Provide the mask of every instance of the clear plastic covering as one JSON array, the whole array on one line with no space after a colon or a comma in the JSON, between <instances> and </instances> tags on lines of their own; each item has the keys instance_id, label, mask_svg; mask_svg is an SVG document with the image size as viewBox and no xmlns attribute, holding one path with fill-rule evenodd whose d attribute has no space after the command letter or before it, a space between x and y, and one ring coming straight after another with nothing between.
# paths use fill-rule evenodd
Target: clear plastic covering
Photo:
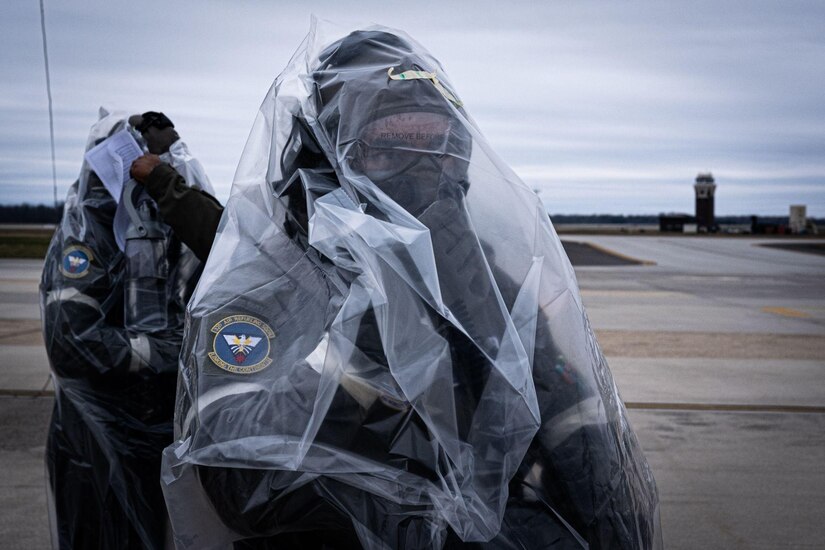
<instances>
[{"instance_id":1,"label":"clear plastic covering","mask_svg":"<svg viewBox=\"0 0 825 550\"><path fill-rule=\"evenodd\" d=\"M176 412L176 442L164 452L163 485L178 548L358 548L455 548L473 542L492 548L652 548L661 546L656 486L584 312L573 271L540 200L490 149L437 60L403 32L377 27L351 32L316 25L265 98L246 146L212 251L188 311Z\"/></svg>"},{"instance_id":2,"label":"clear plastic covering","mask_svg":"<svg viewBox=\"0 0 825 550\"><path fill-rule=\"evenodd\" d=\"M215 193L202 165L190 152L186 144L180 138L170 146L168 151L159 155L161 161L165 162L171 165L178 173L182 175L189 186L204 190L213 196Z\"/></svg>"},{"instance_id":3,"label":"clear plastic covering","mask_svg":"<svg viewBox=\"0 0 825 550\"><path fill-rule=\"evenodd\" d=\"M151 332L126 329L130 299L127 263L115 240L113 221L118 204L84 161L78 180L70 188L61 219L47 253L40 288L41 310L46 350L51 364L56 396L47 445L48 492L53 546L57 548L163 548L168 539L168 520L159 481L162 449L171 443L178 359L183 331L185 308L202 265L191 252L174 237L165 225L159 225L163 234L151 242L162 258L166 271L152 274L159 299L141 310L162 321ZM86 150L127 126L128 113L100 110L100 120L91 128ZM202 169L180 143L177 157L182 170L189 163L200 172L188 183L211 190ZM149 208L145 194L139 197ZM164 157L171 162L174 152Z\"/></svg>"}]
</instances>

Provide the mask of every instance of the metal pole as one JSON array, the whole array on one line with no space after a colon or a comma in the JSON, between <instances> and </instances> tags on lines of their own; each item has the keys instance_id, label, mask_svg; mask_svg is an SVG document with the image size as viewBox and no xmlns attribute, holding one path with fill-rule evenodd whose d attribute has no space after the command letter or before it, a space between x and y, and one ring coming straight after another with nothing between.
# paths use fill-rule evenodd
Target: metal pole
<instances>
[{"instance_id":1,"label":"metal pole","mask_svg":"<svg viewBox=\"0 0 825 550\"><path fill-rule=\"evenodd\" d=\"M50 82L50 74L46 34L44 2L42 0L38 1L40 5L41 25L44 59L45 63L46 83L48 102L50 137L53 184L53 196L55 208L57 208L58 203L57 194L56 167L55 153L54 134L53 112Z\"/></svg>"}]
</instances>

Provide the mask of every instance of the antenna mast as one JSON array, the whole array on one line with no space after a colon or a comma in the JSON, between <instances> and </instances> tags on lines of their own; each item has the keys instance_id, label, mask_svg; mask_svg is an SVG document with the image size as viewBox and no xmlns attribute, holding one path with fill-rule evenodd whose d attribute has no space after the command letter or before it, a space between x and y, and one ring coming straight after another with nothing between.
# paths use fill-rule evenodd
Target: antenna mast
<instances>
[{"instance_id":1,"label":"antenna mast","mask_svg":"<svg viewBox=\"0 0 825 550\"><path fill-rule=\"evenodd\" d=\"M44 59L45 63L46 83L48 102L50 137L53 184L53 198L56 209L58 203L57 196L56 165L55 154L54 131L53 114L52 99L50 81L50 75L47 44L46 34L45 17L44 0L39 1L40 6L41 24Z\"/></svg>"}]
</instances>

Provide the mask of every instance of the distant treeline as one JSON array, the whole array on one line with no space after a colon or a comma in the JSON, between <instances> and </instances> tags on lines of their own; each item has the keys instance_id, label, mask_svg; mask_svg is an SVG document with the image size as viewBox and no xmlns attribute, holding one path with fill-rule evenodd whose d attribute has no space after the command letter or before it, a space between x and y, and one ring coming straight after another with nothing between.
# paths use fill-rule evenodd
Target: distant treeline
<instances>
[{"instance_id":1,"label":"distant treeline","mask_svg":"<svg viewBox=\"0 0 825 550\"><path fill-rule=\"evenodd\" d=\"M62 214L63 203L59 203L57 207L45 205L34 205L25 203L17 205L0 205L0 223L23 223L42 224L59 223ZM555 224L659 224L659 215L653 215L572 214L550 214L551 218ZM752 216L722 216L716 218L716 223L724 225L750 225ZM759 216L759 222L771 224L788 224L788 216ZM817 224L825 224L825 218L808 218Z\"/></svg>"},{"instance_id":2,"label":"distant treeline","mask_svg":"<svg viewBox=\"0 0 825 550\"><path fill-rule=\"evenodd\" d=\"M55 224L59 222L62 214L63 207L63 203L59 203L57 207L44 205L34 205L25 203L17 205L0 205L0 223L21 223L44 224Z\"/></svg>"},{"instance_id":3,"label":"distant treeline","mask_svg":"<svg viewBox=\"0 0 825 550\"><path fill-rule=\"evenodd\" d=\"M657 215L622 215L600 214L596 215L574 214L549 214L555 224L653 224L658 224L659 220Z\"/></svg>"},{"instance_id":4,"label":"distant treeline","mask_svg":"<svg viewBox=\"0 0 825 550\"><path fill-rule=\"evenodd\" d=\"M566 214L549 214L555 224L626 224L659 224L659 215L623 215L601 214L592 215ZM722 225L750 225L753 217L748 216L716 216L716 223ZM758 216L758 222L772 224L788 224L788 216ZM807 218L817 224L825 223L825 218Z\"/></svg>"}]
</instances>

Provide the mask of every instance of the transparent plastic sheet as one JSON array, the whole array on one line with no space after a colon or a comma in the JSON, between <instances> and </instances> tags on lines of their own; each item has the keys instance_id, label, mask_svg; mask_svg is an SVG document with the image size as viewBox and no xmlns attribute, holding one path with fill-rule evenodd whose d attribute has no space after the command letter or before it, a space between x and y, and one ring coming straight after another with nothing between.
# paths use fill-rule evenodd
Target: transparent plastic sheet
<instances>
[{"instance_id":1,"label":"transparent plastic sheet","mask_svg":"<svg viewBox=\"0 0 825 550\"><path fill-rule=\"evenodd\" d=\"M354 32L314 22L309 35L267 94L246 145L212 251L189 307L176 408L176 441L163 454L163 486L178 548L356 548L451 548L473 543L490 548L656 548L662 546L655 483L584 313L573 271L540 201L490 149L437 60L403 32L377 27Z\"/></svg>"},{"instance_id":2,"label":"transparent plastic sheet","mask_svg":"<svg viewBox=\"0 0 825 550\"><path fill-rule=\"evenodd\" d=\"M171 165L178 173L182 175L189 186L203 190L214 196L215 193L210 181L201 163L190 152L186 144L179 139L170 146L169 151L159 155L161 160Z\"/></svg>"},{"instance_id":3,"label":"transparent plastic sheet","mask_svg":"<svg viewBox=\"0 0 825 550\"><path fill-rule=\"evenodd\" d=\"M202 263L170 233L152 246L162 246L168 265L162 290L165 326L149 333L135 333L124 328L125 261L112 233L116 202L84 161L79 178L69 190L61 219L47 253L39 290L45 345L51 366L56 396L46 450L52 543L55 548L164 548L168 539L168 520L159 483L161 451L171 442L178 359L183 332L185 306L192 292ZM108 136L124 128L129 113L100 109L100 119L93 125L86 146L87 151ZM178 165L198 164L179 143ZM190 184L211 189L202 171Z\"/></svg>"}]
</instances>

